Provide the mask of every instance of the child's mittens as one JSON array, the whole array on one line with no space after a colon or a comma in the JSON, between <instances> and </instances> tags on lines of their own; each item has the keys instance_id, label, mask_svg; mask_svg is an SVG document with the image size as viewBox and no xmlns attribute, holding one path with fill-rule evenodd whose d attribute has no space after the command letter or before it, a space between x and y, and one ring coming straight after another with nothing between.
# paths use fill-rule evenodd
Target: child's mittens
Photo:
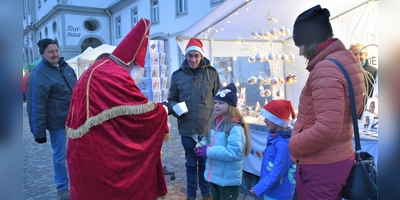
<instances>
[{"instance_id":1,"label":"child's mittens","mask_svg":"<svg viewBox=\"0 0 400 200\"><path fill-rule=\"evenodd\" d=\"M203 145L205 146L201 146L197 148L194 148L195 153L198 157L202 157L206 158L207 156L206 151L207 153L207 146Z\"/></svg>"}]
</instances>

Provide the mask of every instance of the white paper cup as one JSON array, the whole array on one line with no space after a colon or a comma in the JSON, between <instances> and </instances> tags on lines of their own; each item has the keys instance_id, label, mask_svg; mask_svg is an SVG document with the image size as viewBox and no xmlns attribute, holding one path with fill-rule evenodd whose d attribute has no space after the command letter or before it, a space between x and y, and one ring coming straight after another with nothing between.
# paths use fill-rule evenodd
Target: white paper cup
<instances>
[{"instance_id":1,"label":"white paper cup","mask_svg":"<svg viewBox=\"0 0 400 200\"><path fill-rule=\"evenodd\" d=\"M174 112L179 116L180 116L188 112L188 110L186 106L185 102L179 102L181 103L177 103L173 108Z\"/></svg>"}]
</instances>

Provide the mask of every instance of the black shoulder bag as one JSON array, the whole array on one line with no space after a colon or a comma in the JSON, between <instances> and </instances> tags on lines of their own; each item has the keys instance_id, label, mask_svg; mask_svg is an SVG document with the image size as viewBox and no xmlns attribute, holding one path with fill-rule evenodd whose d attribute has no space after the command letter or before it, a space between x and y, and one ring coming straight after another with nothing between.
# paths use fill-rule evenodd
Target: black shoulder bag
<instances>
[{"instance_id":1,"label":"black shoulder bag","mask_svg":"<svg viewBox=\"0 0 400 200\"><path fill-rule=\"evenodd\" d=\"M353 86L350 78L347 72L344 68L339 62L331 58L327 59L334 62L342 72L347 80L350 100L350 104L352 115L353 126L354 130L355 144L355 165L351 171L349 176L346 181L346 185L342 188L342 197L345 199L359 200L363 199L377 199L378 189L378 173L376 169L374 161L374 157L367 152L361 152L361 146L358 126L357 121L356 106Z\"/></svg>"}]
</instances>

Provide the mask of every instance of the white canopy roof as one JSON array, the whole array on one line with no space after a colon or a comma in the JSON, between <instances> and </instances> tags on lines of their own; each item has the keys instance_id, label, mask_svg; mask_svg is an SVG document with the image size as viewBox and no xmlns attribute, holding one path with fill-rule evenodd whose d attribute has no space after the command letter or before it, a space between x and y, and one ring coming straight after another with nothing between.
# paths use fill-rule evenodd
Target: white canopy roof
<instances>
[{"instance_id":1,"label":"white canopy roof","mask_svg":"<svg viewBox=\"0 0 400 200\"><path fill-rule=\"evenodd\" d=\"M66 61L75 71L79 77L85 69L85 67L89 66L97 57L103 53L110 53L117 47L106 44L103 44L95 48L90 47L80 54Z\"/></svg>"},{"instance_id":2,"label":"white canopy roof","mask_svg":"<svg viewBox=\"0 0 400 200\"><path fill-rule=\"evenodd\" d=\"M243 44L245 41L248 47L259 46L259 42L267 42L267 39L258 38L254 38L251 33L263 29L268 31L273 28L279 29L281 26L290 30L290 34L295 20L299 14L311 7L319 4L324 8L328 8L331 14L332 24L335 37L339 37L347 46L347 42L362 42L366 44L372 40L376 41L376 35L370 35L369 32L374 25L374 32L376 29L376 16L366 16L372 14L365 12L371 9L377 9L377 6L367 6L368 2L377 4L377 2L369 0L300 0L225 0L224 3L176 37L178 44L183 52L190 37L199 37L203 42L206 56L212 59L211 54L213 57L234 56L247 56L251 55L251 51L244 51ZM292 37L290 36L276 38L274 42L281 42ZM350 12L356 10L355 15L350 18L342 18ZM348 38L342 36L347 34ZM236 44L231 42L236 40ZM230 43L225 42L230 40ZM371 21L373 17L375 20Z\"/></svg>"}]
</instances>

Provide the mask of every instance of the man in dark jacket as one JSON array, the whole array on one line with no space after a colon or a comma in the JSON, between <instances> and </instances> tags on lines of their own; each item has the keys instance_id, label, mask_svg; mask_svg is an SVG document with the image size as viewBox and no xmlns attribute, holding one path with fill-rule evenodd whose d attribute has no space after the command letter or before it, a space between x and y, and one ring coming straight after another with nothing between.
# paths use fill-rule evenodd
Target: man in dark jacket
<instances>
[{"instance_id":1,"label":"man in dark jacket","mask_svg":"<svg viewBox=\"0 0 400 200\"><path fill-rule=\"evenodd\" d=\"M38 42L39 51L42 56L42 62L32 70L28 79L27 90L27 110L29 119L30 129L34 136L36 142L40 144L47 142L46 131L49 130L50 139L53 150L53 155L54 179L57 186L59 199L70 199L69 184L68 174L66 164L66 145L67 140L65 128L66 117L68 113L72 92L77 80L75 72L59 55L58 43L52 39L46 38Z\"/></svg>"},{"instance_id":2,"label":"man in dark jacket","mask_svg":"<svg viewBox=\"0 0 400 200\"><path fill-rule=\"evenodd\" d=\"M349 49L353 54L359 61L362 67L365 71L365 72L369 72L365 78L366 85L367 91L367 97L372 97L373 93L373 86L375 85L376 79L378 73L378 69L370 65L367 58L368 54L367 50L363 44L359 43L356 43L351 45ZM366 103L365 101L364 104Z\"/></svg>"},{"instance_id":3,"label":"man in dark jacket","mask_svg":"<svg viewBox=\"0 0 400 200\"><path fill-rule=\"evenodd\" d=\"M195 147L208 122L211 118L214 102L213 98L221 87L218 71L210 65L210 61L204 57L204 54L202 42L196 38L192 38L186 46L185 55L186 58L179 69L172 74L168 100L172 107L181 102L185 102L189 113L179 116L177 121L178 123L179 134L181 135L181 142L185 150L187 186L187 200L196 199L197 184L199 186L204 200L211 199L210 194L210 184L204 179L204 175L206 158L198 157L193 150Z\"/></svg>"}]
</instances>

